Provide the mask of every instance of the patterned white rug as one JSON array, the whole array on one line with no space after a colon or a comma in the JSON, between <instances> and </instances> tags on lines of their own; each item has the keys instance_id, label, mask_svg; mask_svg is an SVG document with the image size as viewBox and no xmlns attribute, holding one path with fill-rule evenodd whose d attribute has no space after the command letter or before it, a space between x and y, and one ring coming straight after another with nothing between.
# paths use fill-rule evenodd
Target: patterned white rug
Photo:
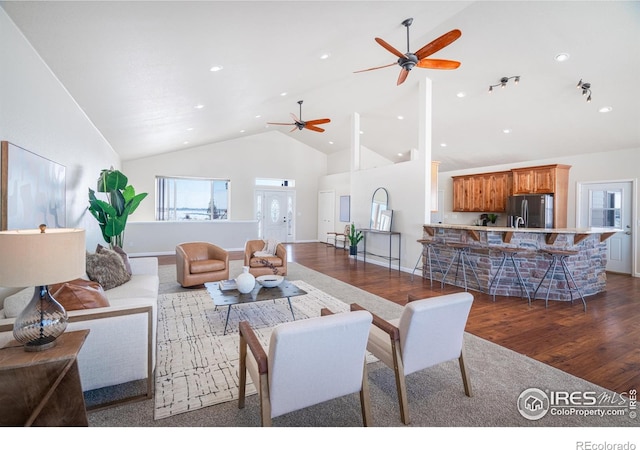
<instances>
[{"instance_id":1,"label":"patterned white rug","mask_svg":"<svg viewBox=\"0 0 640 450\"><path fill-rule=\"evenodd\" d=\"M156 380L154 419L158 419L237 399L238 389L238 357L239 349L238 324L242 319L250 322L260 340L266 348L272 330L275 325L293 320L287 301L284 299L232 306L226 336L223 332L228 307L215 307L206 290L192 291L159 295L158 314ZM296 320L319 316L321 309L326 307L335 312L345 312L350 309L347 304L302 281L291 281L305 291L306 295L290 298ZM248 376L247 395L255 394L255 389Z\"/></svg>"}]
</instances>

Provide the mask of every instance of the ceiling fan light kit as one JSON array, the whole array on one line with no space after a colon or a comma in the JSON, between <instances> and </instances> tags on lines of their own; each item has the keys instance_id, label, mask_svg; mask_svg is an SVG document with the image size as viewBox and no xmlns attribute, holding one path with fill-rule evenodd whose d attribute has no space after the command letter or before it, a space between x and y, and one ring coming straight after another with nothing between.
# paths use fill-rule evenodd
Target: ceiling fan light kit
<instances>
[{"instance_id":1,"label":"ceiling fan light kit","mask_svg":"<svg viewBox=\"0 0 640 450\"><path fill-rule=\"evenodd\" d=\"M427 58L431 55L451 44L461 36L461 31L457 29L452 30L446 33L424 46L416 52L412 53L409 46L409 28L413 21L413 17L403 20L402 25L406 27L407 39L407 52L404 54L380 38L376 37L375 41L384 48L398 58L396 62L382 66L356 71L355 73L364 72L397 65L401 66L401 70L397 80L397 85L402 84L406 79L410 71L416 66L421 68L445 70L451 70L456 69L460 66L460 62L451 60L435 59Z\"/></svg>"}]
</instances>

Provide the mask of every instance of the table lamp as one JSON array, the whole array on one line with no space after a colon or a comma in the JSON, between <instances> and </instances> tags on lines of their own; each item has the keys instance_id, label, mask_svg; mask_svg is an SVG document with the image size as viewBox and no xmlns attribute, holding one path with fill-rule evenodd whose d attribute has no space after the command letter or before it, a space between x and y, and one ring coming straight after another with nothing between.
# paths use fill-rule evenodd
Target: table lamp
<instances>
[{"instance_id":1,"label":"table lamp","mask_svg":"<svg viewBox=\"0 0 640 450\"><path fill-rule=\"evenodd\" d=\"M26 287L35 286L34 296L15 320L13 331L14 339L23 344L26 351L41 351L55 346L55 339L65 331L67 324L67 312L50 294L48 285L73 280L86 273L86 257L85 230L60 228L47 230L45 225L40 225L40 229L0 231L0 254L2 258L0 265L0 286L9 287Z\"/></svg>"}]
</instances>

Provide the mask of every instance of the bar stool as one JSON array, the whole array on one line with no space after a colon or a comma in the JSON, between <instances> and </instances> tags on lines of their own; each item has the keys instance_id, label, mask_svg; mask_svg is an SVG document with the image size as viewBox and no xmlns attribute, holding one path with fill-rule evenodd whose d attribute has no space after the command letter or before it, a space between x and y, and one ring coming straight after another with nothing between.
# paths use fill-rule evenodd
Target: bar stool
<instances>
[{"instance_id":1,"label":"bar stool","mask_svg":"<svg viewBox=\"0 0 640 450\"><path fill-rule=\"evenodd\" d=\"M445 245L453 249L455 253L441 281L441 287L444 287L445 279L455 261L456 263L456 273L454 283L457 284L458 272L461 264L462 266L463 278L465 291L467 291L467 283L466 270L467 264L471 270L474 276L480 292L483 292L476 272L468 258L468 252L470 248L467 244L461 243L449 243Z\"/></svg>"},{"instance_id":2,"label":"bar stool","mask_svg":"<svg viewBox=\"0 0 640 450\"><path fill-rule=\"evenodd\" d=\"M440 272L442 274L443 272L441 264L437 254L434 248L434 241L431 239L418 239L417 242L423 246L422 250L415 265L411 275L411 282L413 282L414 274L416 270L420 269L420 270L424 269L424 265L420 267L419 266L422 261L424 254L424 248L427 248L426 264L428 265L429 272L429 276L431 287L433 286L433 274L431 260L432 254L432 250Z\"/></svg>"},{"instance_id":3,"label":"bar stool","mask_svg":"<svg viewBox=\"0 0 640 450\"><path fill-rule=\"evenodd\" d=\"M533 298L535 299L538 291L543 284L549 272L551 271L551 275L549 279L549 284L547 288L547 293L545 299L545 307L548 307L548 303L549 295L556 270L559 262L562 269L566 283L566 288L570 294L571 301L573 304L573 290L577 291L582 301L584 311L586 311L586 302L579 288L567 266L566 262L566 258L578 254L578 250L560 249L541 249L540 252L548 254L552 257L550 264L548 268L533 294ZM570 284L569 279L573 284L573 289Z\"/></svg>"},{"instance_id":4,"label":"bar stool","mask_svg":"<svg viewBox=\"0 0 640 450\"><path fill-rule=\"evenodd\" d=\"M502 253L502 259L497 273L492 280L489 287L489 291L493 298L494 303L495 301L496 291L499 285L504 267L508 258L509 262L510 261L514 268L517 276L518 284L520 288L521 298L525 298L523 294L526 294L529 306L531 303L531 297L530 297L518 266L515 261L514 257L520 252L525 251L521 249L510 247L503 247L494 249ZM495 282L495 289L492 290Z\"/></svg>"}]
</instances>

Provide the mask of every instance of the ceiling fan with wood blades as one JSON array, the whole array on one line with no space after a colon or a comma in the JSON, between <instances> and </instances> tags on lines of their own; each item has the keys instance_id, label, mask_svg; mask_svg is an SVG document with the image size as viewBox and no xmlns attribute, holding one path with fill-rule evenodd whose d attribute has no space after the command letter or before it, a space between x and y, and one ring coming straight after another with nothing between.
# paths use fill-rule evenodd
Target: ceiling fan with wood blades
<instances>
[{"instance_id":1,"label":"ceiling fan with wood blades","mask_svg":"<svg viewBox=\"0 0 640 450\"><path fill-rule=\"evenodd\" d=\"M325 130L317 126L321 124L329 123L330 119L326 118L307 121L302 121L302 107L303 99L297 102L300 106L300 114L299 112L300 120L291 112L291 116L294 121L293 123L281 123L267 122L268 124L275 125L291 125L295 127L290 131L292 132L296 130L296 129L300 130L305 129L318 132L324 132Z\"/></svg>"},{"instance_id":2,"label":"ceiling fan with wood blades","mask_svg":"<svg viewBox=\"0 0 640 450\"><path fill-rule=\"evenodd\" d=\"M446 33L424 46L414 53L410 52L409 47L409 28L413 20L411 17L402 22L407 31L407 52L404 54L380 38L376 37L375 41L391 53L398 57L397 62L386 65L375 67L354 72L357 73L379 69L393 66L397 64L402 68L397 81L397 85L402 84L406 79L411 69L416 66L421 68L447 70L457 69L461 63L457 61L428 58L431 55L451 44L461 36L461 31L457 29L452 30Z\"/></svg>"}]
</instances>

